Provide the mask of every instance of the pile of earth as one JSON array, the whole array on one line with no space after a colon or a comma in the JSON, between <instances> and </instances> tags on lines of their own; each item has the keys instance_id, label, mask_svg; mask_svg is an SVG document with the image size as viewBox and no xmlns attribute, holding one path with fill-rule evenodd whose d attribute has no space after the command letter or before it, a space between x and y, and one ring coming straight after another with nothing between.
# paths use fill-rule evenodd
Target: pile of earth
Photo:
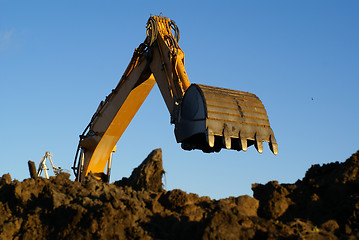
<instances>
[{"instance_id":1,"label":"pile of earth","mask_svg":"<svg viewBox=\"0 0 359 240\"><path fill-rule=\"evenodd\" d=\"M152 152L139 167L135 169L130 177L112 184L104 183L90 175L81 183L69 180L69 174L63 173L49 179L39 178L30 178L23 181L12 180L9 174L3 175L0 179L0 239L205 239L359 239L359 151L342 163L332 163L321 166L315 165L308 170L304 178L293 184L279 184L275 180L266 184L253 184L253 197L248 196L230 197L225 199L215 200L179 190L165 191L162 187L162 158L161 149Z\"/></svg>"}]
</instances>

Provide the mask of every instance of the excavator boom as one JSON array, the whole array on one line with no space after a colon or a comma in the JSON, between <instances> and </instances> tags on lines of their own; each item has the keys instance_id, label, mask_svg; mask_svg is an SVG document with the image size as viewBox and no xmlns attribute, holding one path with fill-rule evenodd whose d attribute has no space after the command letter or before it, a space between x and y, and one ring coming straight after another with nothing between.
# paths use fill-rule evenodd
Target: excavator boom
<instances>
[{"instance_id":1,"label":"excavator boom","mask_svg":"<svg viewBox=\"0 0 359 240\"><path fill-rule=\"evenodd\" d=\"M151 16L147 23L147 38L135 50L132 58L126 70L115 89L100 104L89 124L81 135L73 167L77 182L81 181L90 171L105 180L107 175L103 173L107 163L110 167L112 155L116 148L116 144L155 84L157 83L171 117L171 123L175 124L175 134L177 142L186 150L200 149L204 152L218 152L223 148L247 151L248 146L254 145L261 154L263 150L263 141L268 143L273 153L277 155L278 149L274 134L270 126L266 110L258 97L251 93L197 84L190 84L184 65L184 53L178 45L179 37L179 31L174 21L162 16Z\"/></svg>"}]
</instances>

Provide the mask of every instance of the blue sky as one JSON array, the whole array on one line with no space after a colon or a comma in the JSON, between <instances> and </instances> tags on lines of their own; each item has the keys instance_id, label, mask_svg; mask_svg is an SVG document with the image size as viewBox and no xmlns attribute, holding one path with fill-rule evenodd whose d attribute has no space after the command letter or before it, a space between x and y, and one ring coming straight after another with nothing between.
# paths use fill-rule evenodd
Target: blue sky
<instances>
[{"instance_id":1,"label":"blue sky","mask_svg":"<svg viewBox=\"0 0 359 240\"><path fill-rule=\"evenodd\" d=\"M119 150L115 153L111 180L117 180L129 175L154 148L162 148L167 190L176 188L215 198L252 194L251 184L277 180L281 183L292 183L301 178L312 164L320 164L344 160L359 149L358 105L359 99L359 1L286 1L282 0L268 1L84 1L18 1L0 0L0 101L1 105L0 130L0 174L10 173L13 178L20 180L28 177L27 161L32 160L37 164L46 151L51 151L56 165L69 170L72 165L79 136L86 126L99 103L116 85L128 64L134 50L145 38L146 23L150 14L162 14L176 21L181 33L180 45L186 56L185 65L191 82L252 92L261 99L266 108L279 145L279 154L274 156L265 143L264 154L258 154L253 146L246 152L223 150L219 153L205 154L199 151L185 151L176 143L168 112L157 87L153 90L117 145Z\"/></svg>"}]
</instances>

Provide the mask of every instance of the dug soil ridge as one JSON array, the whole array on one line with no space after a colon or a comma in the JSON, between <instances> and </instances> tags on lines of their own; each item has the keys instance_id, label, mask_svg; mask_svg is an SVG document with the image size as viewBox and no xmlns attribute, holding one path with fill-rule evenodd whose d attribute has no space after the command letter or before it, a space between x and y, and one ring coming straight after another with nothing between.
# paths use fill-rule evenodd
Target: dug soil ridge
<instances>
[{"instance_id":1,"label":"dug soil ridge","mask_svg":"<svg viewBox=\"0 0 359 240\"><path fill-rule=\"evenodd\" d=\"M283 184L273 181L263 184L252 184L254 198L246 195L217 200L213 200L208 197L203 197L177 189L169 191L164 190L162 186L162 177L163 173L161 148L150 153L140 166L135 169L129 178L125 178L112 184L103 183L90 174L82 183L72 181L69 174L63 173L49 179L38 177L26 179L22 181L12 180L9 174L3 175L0 179L0 239L359 239L359 150L343 163L338 162L322 165L313 165L306 173L304 178L293 184Z\"/></svg>"}]
</instances>

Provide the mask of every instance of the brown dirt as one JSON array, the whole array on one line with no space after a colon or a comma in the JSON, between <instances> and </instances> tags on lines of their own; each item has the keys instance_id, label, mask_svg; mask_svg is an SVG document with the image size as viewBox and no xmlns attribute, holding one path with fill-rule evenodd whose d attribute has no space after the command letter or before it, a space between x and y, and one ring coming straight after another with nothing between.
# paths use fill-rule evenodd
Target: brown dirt
<instances>
[{"instance_id":1,"label":"brown dirt","mask_svg":"<svg viewBox=\"0 0 359 240\"><path fill-rule=\"evenodd\" d=\"M27 179L21 182L16 180L12 181L9 174L3 175L0 179L0 239L359 239L359 151L343 163L332 163L321 166L315 165L308 170L304 178L293 184L279 184L275 180L266 184L253 184L254 199L248 195L217 200L212 200L208 197L203 197L177 189L170 191L163 190L161 181L163 172L161 149L153 151L139 167L134 170L131 176L111 184L104 183L89 175L82 184L69 180L69 174L63 173L48 180L43 178Z\"/></svg>"}]
</instances>

